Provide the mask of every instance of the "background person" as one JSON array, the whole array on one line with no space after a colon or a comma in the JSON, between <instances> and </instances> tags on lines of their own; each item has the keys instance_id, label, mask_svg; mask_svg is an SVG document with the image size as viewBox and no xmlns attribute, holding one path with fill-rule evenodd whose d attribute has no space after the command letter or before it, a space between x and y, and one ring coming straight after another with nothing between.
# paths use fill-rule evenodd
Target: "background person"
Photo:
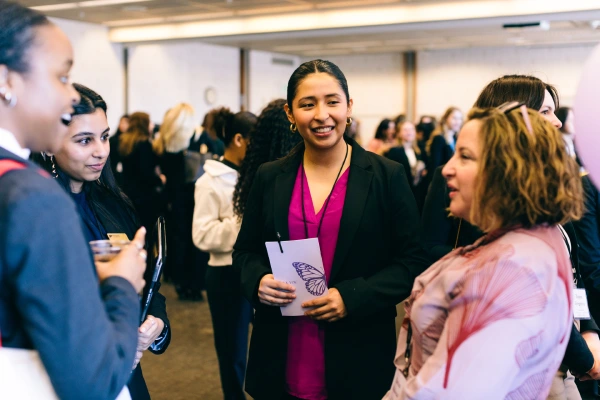
<instances>
[{"instance_id":1,"label":"background person","mask_svg":"<svg viewBox=\"0 0 600 400\"><path fill-rule=\"evenodd\" d=\"M128 131L121 135L119 142L119 153L123 166L123 190L132 201L139 216L141 224L148 229L153 227L158 216L162 209L162 188L166 180L165 176L157 174L156 168L158 164L158 159L152 148L151 139L150 120L149 115L143 112L136 112L130 115Z\"/></svg>"},{"instance_id":2,"label":"background person","mask_svg":"<svg viewBox=\"0 0 600 400\"><path fill-rule=\"evenodd\" d=\"M244 388L249 324L252 316L252 306L242 295L240 288L240 272L232 267L232 251L239 229L239 221L233 210L233 193L238 176L238 170L246 154L249 134L256 124L256 116L248 112L233 113L226 108L213 116L217 134L225 146L225 152L221 161L207 160L205 164L205 174L196 181L195 203L193 223L193 238L195 246L210 253L205 282L213 325L215 345L219 362L222 389L226 400L245 399Z\"/></svg>"}]
</instances>

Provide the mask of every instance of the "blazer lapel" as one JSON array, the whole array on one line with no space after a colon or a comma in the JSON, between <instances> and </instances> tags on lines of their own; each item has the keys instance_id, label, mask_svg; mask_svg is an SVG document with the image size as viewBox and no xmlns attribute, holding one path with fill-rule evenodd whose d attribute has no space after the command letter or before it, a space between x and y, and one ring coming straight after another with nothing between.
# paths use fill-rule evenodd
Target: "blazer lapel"
<instances>
[{"instance_id":1,"label":"blazer lapel","mask_svg":"<svg viewBox=\"0 0 600 400\"><path fill-rule=\"evenodd\" d=\"M276 176L274 191L274 224L276 233L280 234L282 240L289 240L289 234L288 217L292 194L297 174L298 169L303 152L303 148L295 153L282 167L282 172Z\"/></svg>"},{"instance_id":2,"label":"blazer lapel","mask_svg":"<svg viewBox=\"0 0 600 400\"><path fill-rule=\"evenodd\" d=\"M348 142L353 146L353 152L345 199L334 258L331 275L329 281L331 282L339 271L352 245L353 239L359 227L368 195L373 174L370 170L370 163L366 155L366 151L355 142L349 138Z\"/></svg>"}]
</instances>

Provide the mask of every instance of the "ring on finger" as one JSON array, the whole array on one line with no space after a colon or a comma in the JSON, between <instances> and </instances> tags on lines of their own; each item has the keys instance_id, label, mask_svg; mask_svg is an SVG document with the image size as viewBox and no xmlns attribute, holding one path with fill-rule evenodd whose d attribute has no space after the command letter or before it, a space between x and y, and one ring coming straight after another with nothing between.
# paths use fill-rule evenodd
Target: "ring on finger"
<instances>
[{"instance_id":1,"label":"ring on finger","mask_svg":"<svg viewBox=\"0 0 600 400\"><path fill-rule=\"evenodd\" d=\"M147 254L145 250L140 250L140 252L138 253L140 257L144 260L148 259L147 258Z\"/></svg>"}]
</instances>

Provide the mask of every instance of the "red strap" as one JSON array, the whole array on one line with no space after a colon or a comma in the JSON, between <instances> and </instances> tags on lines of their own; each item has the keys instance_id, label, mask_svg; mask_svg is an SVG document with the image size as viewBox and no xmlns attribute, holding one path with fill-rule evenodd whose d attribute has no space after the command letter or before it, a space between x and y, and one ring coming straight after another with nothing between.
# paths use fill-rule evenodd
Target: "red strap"
<instances>
[{"instance_id":1,"label":"red strap","mask_svg":"<svg viewBox=\"0 0 600 400\"><path fill-rule=\"evenodd\" d=\"M25 169L26 167L24 163L15 160L9 159L3 159L1 160L0 161L0 177L6 173L10 171L15 170Z\"/></svg>"}]
</instances>

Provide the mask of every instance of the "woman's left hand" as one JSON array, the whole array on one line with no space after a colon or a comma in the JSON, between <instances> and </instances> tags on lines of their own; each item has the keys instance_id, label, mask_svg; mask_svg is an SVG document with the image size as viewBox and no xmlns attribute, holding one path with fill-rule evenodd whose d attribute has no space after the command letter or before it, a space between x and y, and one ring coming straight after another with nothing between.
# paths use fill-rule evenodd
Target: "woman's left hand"
<instances>
[{"instance_id":1,"label":"woman's left hand","mask_svg":"<svg viewBox=\"0 0 600 400\"><path fill-rule=\"evenodd\" d=\"M330 288L327 295L308 301L302 304L302 307L314 307L314 309L305 312L305 315L315 320L331 322L337 321L343 318L348 314L343 300L339 292L336 288Z\"/></svg>"},{"instance_id":2,"label":"woman's left hand","mask_svg":"<svg viewBox=\"0 0 600 400\"><path fill-rule=\"evenodd\" d=\"M164 322L159 318L149 315L144 323L139 327L138 334L138 342L136 354L133 368L134 370L141 359L145 350L155 341L164 329Z\"/></svg>"}]
</instances>

